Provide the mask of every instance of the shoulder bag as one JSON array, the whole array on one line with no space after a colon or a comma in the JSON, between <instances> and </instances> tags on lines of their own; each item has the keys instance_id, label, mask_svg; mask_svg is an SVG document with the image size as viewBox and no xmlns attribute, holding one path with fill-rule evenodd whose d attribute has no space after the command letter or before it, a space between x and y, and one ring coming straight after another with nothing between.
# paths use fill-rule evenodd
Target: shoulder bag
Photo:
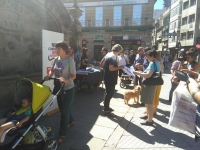
<instances>
[{"instance_id":1,"label":"shoulder bag","mask_svg":"<svg viewBox=\"0 0 200 150\"><path fill-rule=\"evenodd\" d=\"M157 69L155 61L154 64L154 68L156 68L151 77L149 78L144 79L142 82L144 85L163 85L164 82L161 76L161 72L157 72Z\"/></svg>"}]
</instances>

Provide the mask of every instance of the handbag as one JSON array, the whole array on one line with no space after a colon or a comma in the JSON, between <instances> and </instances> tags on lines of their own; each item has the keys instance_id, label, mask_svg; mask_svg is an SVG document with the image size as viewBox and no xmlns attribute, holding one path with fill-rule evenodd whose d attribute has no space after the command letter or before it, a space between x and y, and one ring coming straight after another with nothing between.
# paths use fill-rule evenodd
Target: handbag
<instances>
[{"instance_id":1,"label":"handbag","mask_svg":"<svg viewBox=\"0 0 200 150\"><path fill-rule=\"evenodd\" d=\"M161 76L161 72L157 72L157 69L155 61L154 64L154 68L156 68L151 77L149 78L147 78L142 81L143 85L163 85L164 82Z\"/></svg>"}]
</instances>

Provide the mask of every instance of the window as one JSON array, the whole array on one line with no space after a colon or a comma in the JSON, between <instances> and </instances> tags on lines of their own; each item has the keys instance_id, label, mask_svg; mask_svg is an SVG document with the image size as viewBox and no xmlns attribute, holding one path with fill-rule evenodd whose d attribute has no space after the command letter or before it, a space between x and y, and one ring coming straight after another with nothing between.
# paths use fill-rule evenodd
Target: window
<instances>
[{"instance_id":1,"label":"window","mask_svg":"<svg viewBox=\"0 0 200 150\"><path fill-rule=\"evenodd\" d=\"M179 7L180 9L179 4L178 6L171 10L171 12L170 17L171 17L175 16L179 14Z\"/></svg>"},{"instance_id":2,"label":"window","mask_svg":"<svg viewBox=\"0 0 200 150\"><path fill-rule=\"evenodd\" d=\"M183 10L187 9L189 6L189 1L185 1L187 2L184 2L183 6Z\"/></svg>"},{"instance_id":3,"label":"window","mask_svg":"<svg viewBox=\"0 0 200 150\"><path fill-rule=\"evenodd\" d=\"M190 3L190 7L196 5L196 0L191 0Z\"/></svg>"},{"instance_id":4,"label":"window","mask_svg":"<svg viewBox=\"0 0 200 150\"><path fill-rule=\"evenodd\" d=\"M82 10L82 14L79 19L79 20L81 23L82 27L85 27L86 26L85 17L85 8L79 8Z\"/></svg>"},{"instance_id":5,"label":"window","mask_svg":"<svg viewBox=\"0 0 200 150\"><path fill-rule=\"evenodd\" d=\"M121 26L121 22L123 21L121 21L122 13L122 6L114 6L114 14L113 25L116 26Z\"/></svg>"},{"instance_id":6,"label":"window","mask_svg":"<svg viewBox=\"0 0 200 150\"><path fill-rule=\"evenodd\" d=\"M191 15L189 17L189 23L191 23L195 21L195 14Z\"/></svg>"},{"instance_id":7,"label":"window","mask_svg":"<svg viewBox=\"0 0 200 150\"><path fill-rule=\"evenodd\" d=\"M186 25L187 23L187 17L183 17L185 18L182 18L182 25Z\"/></svg>"},{"instance_id":8,"label":"window","mask_svg":"<svg viewBox=\"0 0 200 150\"><path fill-rule=\"evenodd\" d=\"M96 7L95 21L95 26L103 26L103 8L101 7Z\"/></svg>"},{"instance_id":9,"label":"window","mask_svg":"<svg viewBox=\"0 0 200 150\"><path fill-rule=\"evenodd\" d=\"M133 20L132 24L135 25L141 25L141 21L142 11L142 5L134 5L133 8Z\"/></svg>"},{"instance_id":10,"label":"window","mask_svg":"<svg viewBox=\"0 0 200 150\"><path fill-rule=\"evenodd\" d=\"M94 35L94 40L104 40L104 36L102 35Z\"/></svg>"},{"instance_id":11,"label":"window","mask_svg":"<svg viewBox=\"0 0 200 150\"><path fill-rule=\"evenodd\" d=\"M186 33L181 33L181 40L186 40Z\"/></svg>"},{"instance_id":12,"label":"window","mask_svg":"<svg viewBox=\"0 0 200 150\"><path fill-rule=\"evenodd\" d=\"M188 39L193 39L193 32L188 32Z\"/></svg>"},{"instance_id":13,"label":"window","mask_svg":"<svg viewBox=\"0 0 200 150\"><path fill-rule=\"evenodd\" d=\"M179 0L171 0L171 4L172 4L178 1Z\"/></svg>"}]
</instances>

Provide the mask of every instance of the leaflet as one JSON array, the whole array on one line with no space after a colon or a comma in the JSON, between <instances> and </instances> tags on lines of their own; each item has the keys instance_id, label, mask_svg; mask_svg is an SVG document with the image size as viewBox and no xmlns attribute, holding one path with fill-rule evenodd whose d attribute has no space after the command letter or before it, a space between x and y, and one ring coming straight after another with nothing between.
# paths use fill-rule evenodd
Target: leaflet
<instances>
[{"instance_id":1,"label":"leaflet","mask_svg":"<svg viewBox=\"0 0 200 150\"><path fill-rule=\"evenodd\" d=\"M124 65L124 69L123 69L125 73L127 73L129 75L134 77L135 75L134 76L133 71L135 71L134 67L132 66L129 68L125 66Z\"/></svg>"}]
</instances>

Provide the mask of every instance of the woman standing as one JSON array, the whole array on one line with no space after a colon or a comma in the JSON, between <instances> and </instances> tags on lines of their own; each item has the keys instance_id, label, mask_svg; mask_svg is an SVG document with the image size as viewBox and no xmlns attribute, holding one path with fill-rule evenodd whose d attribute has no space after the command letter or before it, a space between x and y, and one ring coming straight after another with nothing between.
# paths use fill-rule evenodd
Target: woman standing
<instances>
[{"instance_id":1,"label":"woman standing","mask_svg":"<svg viewBox=\"0 0 200 150\"><path fill-rule=\"evenodd\" d=\"M55 45L58 56L58 57L59 58L54 60L54 65L52 69L49 73L44 79L48 81L51 76L55 75L56 79L57 77L61 83L64 82L64 95L58 95L57 98L58 106L60 110L61 114L60 126L59 133L59 137L58 142L60 142L61 143L64 139L66 135L67 128L74 123L73 120L71 113L71 109L74 99L75 90L74 87L74 83L73 81L76 77L76 70L74 60L68 55L69 51L69 48L67 44L63 41L61 42L59 42Z\"/></svg>"},{"instance_id":2,"label":"woman standing","mask_svg":"<svg viewBox=\"0 0 200 150\"><path fill-rule=\"evenodd\" d=\"M88 49L84 47L82 49L81 64L80 69L84 69L84 70L89 66L91 65L89 64L88 63Z\"/></svg>"},{"instance_id":3,"label":"woman standing","mask_svg":"<svg viewBox=\"0 0 200 150\"><path fill-rule=\"evenodd\" d=\"M154 85L144 85L142 84L141 98L141 102L146 104L147 115L146 115L140 118L143 119L148 119L145 121L140 123L143 125L147 125L152 126L153 124L153 119L152 121L154 110L154 106L153 104L156 88L158 86ZM156 61L157 53L155 50L150 50L146 52L146 57L150 63L146 70L144 72L136 71L132 72L136 75L138 75L144 78L150 78L155 71L159 72L161 71L160 62Z\"/></svg>"},{"instance_id":4,"label":"woman standing","mask_svg":"<svg viewBox=\"0 0 200 150\"><path fill-rule=\"evenodd\" d=\"M156 114L158 103L159 105L160 98L159 98L161 90L162 85L157 85L154 99L153 103L154 107L153 115ZM155 51L157 51L157 55L156 59L159 63L160 61L161 73L161 77L164 71L164 67L163 62L161 55L161 51L157 50Z\"/></svg>"}]
</instances>

